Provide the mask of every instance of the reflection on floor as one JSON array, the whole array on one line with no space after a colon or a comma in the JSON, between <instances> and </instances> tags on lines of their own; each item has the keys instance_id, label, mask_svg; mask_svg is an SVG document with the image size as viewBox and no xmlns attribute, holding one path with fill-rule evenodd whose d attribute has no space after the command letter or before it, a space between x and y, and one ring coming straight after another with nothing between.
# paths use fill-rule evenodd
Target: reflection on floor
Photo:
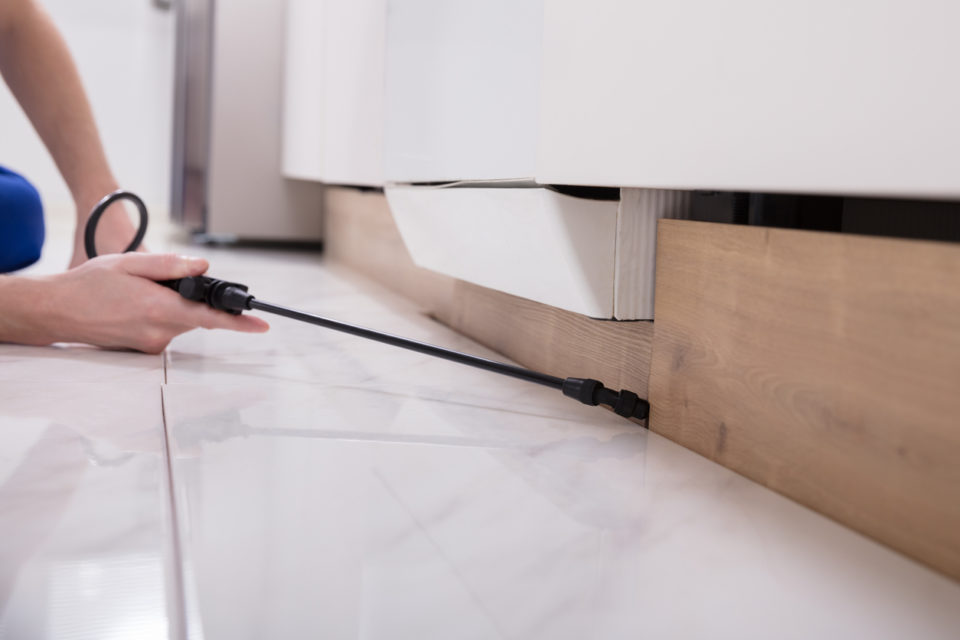
<instances>
[{"instance_id":1,"label":"reflection on floor","mask_svg":"<svg viewBox=\"0 0 960 640\"><path fill-rule=\"evenodd\" d=\"M260 336L198 331L178 338L162 357L62 346L40 349L0 345L0 638L26 637L397 638L872 637L953 637L960 626L960 585L605 411L577 405L554 391L285 320L269 318L274 329ZM390 292L324 264L316 254L178 247L211 258L213 275L246 283L259 298L494 358L483 348L429 320Z\"/></svg>"}]
</instances>

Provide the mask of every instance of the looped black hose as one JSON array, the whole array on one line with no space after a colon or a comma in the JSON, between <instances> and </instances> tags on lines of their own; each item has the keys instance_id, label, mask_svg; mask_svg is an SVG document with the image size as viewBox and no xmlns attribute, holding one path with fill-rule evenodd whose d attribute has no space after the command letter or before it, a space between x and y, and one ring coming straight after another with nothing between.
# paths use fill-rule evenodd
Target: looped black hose
<instances>
[{"instance_id":1,"label":"looped black hose","mask_svg":"<svg viewBox=\"0 0 960 640\"><path fill-rule=\"evenodd\" d=\"M118 190L101 199L94 207L86 224L84 235L85 250L88 258L97 257L95 242L96 229L100 219L108 207L119 200L129 200L137 207L139 215L139 226L136 234L129 246L125 249L124 253L136 250L144 239L148 223L148 213L144 203L140 197L129 191Z\"/></svg>"}]
</instances>

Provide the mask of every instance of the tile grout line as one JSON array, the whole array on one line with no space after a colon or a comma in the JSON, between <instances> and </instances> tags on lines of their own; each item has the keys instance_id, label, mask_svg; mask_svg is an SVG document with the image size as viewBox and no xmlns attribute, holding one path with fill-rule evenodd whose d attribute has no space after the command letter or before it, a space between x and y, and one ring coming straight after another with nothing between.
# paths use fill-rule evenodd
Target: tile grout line
<instances>
[{"instance_id":1,"label":"tile grout line","mask_svg":"<svg viewBox=\"0 0 960 640\"><path fill-rule=\"evenodd\" d=\"M165 384L161 383L160 387L161 421L163 432L164 452L167 480L168 502L171 532L170 547L173 564L174 597L176 601L172 603L173 614L170 627L170 636L185 640L188 636L186 585L183 568L183 555L180 537L180 528L176 505L175 491L173 477L173 466L165 407Z\"/></svg>"}]
</instances>

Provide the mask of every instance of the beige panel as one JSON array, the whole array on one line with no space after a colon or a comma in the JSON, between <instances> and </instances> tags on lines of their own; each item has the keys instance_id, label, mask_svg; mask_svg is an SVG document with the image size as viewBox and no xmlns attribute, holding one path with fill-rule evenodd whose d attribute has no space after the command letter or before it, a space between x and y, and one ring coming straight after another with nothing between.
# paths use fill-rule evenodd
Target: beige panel
<instances>
[{"instance_id":1,"label":"beige panel","mask_svg":"<svg viewBox=\"0 0 960 640\"><path fill-rule=\"evenodd\" d=\"M207 233L230 234L241 238L314 241L320 239L322 186L315 183L285 179L282 175L282 110L286 2L260 2L256 0L236 0L217 4L214 14L214 63L209 175Z\"/></svg>"}]
</instances>

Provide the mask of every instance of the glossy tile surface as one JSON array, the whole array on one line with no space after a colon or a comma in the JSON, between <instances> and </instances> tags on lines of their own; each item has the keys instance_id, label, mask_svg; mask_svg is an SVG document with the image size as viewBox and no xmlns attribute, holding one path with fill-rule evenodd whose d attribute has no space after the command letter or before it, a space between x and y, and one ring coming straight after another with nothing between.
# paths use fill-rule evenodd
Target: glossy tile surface
<instances>
[{"instance_id":1,"label":"glossy tile surface","mask_svg":"<svg viewBox=\"0 0 960 640\"><path fill-rule=\"evenodd\" d=\"M203 628L210 637L254 637L268 628L286 637L506 637L510 638L745 637L950 637L960 623L960 594L956 585L879 546L685 450L608 416L536 417L418 397L301 386L274 393L244 386L170 385L165 391L183 543L193 573Z\"/></svg>"},{"instance_id":2,"label":"glossy tile surface","mask_svg":"<svg viewBox=\"0 0 960 640\"><path fill-rule=\"evenodd\" d=\"M960 625L960 585L604 410L580 406L551 390L279 318L271 318L274 330L262 336L200 330L177 338L162 358L64 345L41 349L0 345L0 638L136 637L247 638L486 638L799 637L954 638ZM181 246L159 238L150 245L210 257L212 275L245 283L266 300L489 357L497 355L446 329L388 291L325 264L313 253ZM172 452L170 476L164 448Z\"/></svg>"},{"instance_id":3,"label":"glossy tile surface","mask_svg":"<svg viewBox=\"0 0 960 640\"><path fill-rule=\"evenodd\" d=\"M164 397L187 590L206 637L509 638L759 637L952 637L960 624L960 589L958 585L832 522L608 412L578 405L554 391L277 318L270 334L252 337L212 332L183 335L169 349ZM258 270L253 259L241 264L214 262L224 277L246 270L255 296L488 356L488 352L420 315L382 289L333 270L308 264Z\"/></svg>"},{"instance_id":4,"label":"glossy tile surface","mask_svg":"<svg viewBox=\"0 0 960 640\"><path fill-rule=\"evenodd\" d=\"M177 615L177 586L173 578L169 499L158 378L151 382L106 383L20 382L0 380L0 638L166 638ZM0 367L4 371L28 368L29 356L21 354L25 361ZM35 363L50 363L42 354ZM0 355L11 348L0 345Z\"/></svg>"},{"instance_id":5,"label":"glossy tile surface","mask_svg":"<svg viewBox=\"0 0 960 640\"><path fill-rule=\"evenodd\" d=\"M117 383L123 385L130 382L158 385L163 379L163 360L161 356L131 352L109 351L79 344L57 344L46 347L35 347L0 343L0 384L11 382L33 382L39 384L57 384L85 382Z\"/></svg>"}]
</instances>

